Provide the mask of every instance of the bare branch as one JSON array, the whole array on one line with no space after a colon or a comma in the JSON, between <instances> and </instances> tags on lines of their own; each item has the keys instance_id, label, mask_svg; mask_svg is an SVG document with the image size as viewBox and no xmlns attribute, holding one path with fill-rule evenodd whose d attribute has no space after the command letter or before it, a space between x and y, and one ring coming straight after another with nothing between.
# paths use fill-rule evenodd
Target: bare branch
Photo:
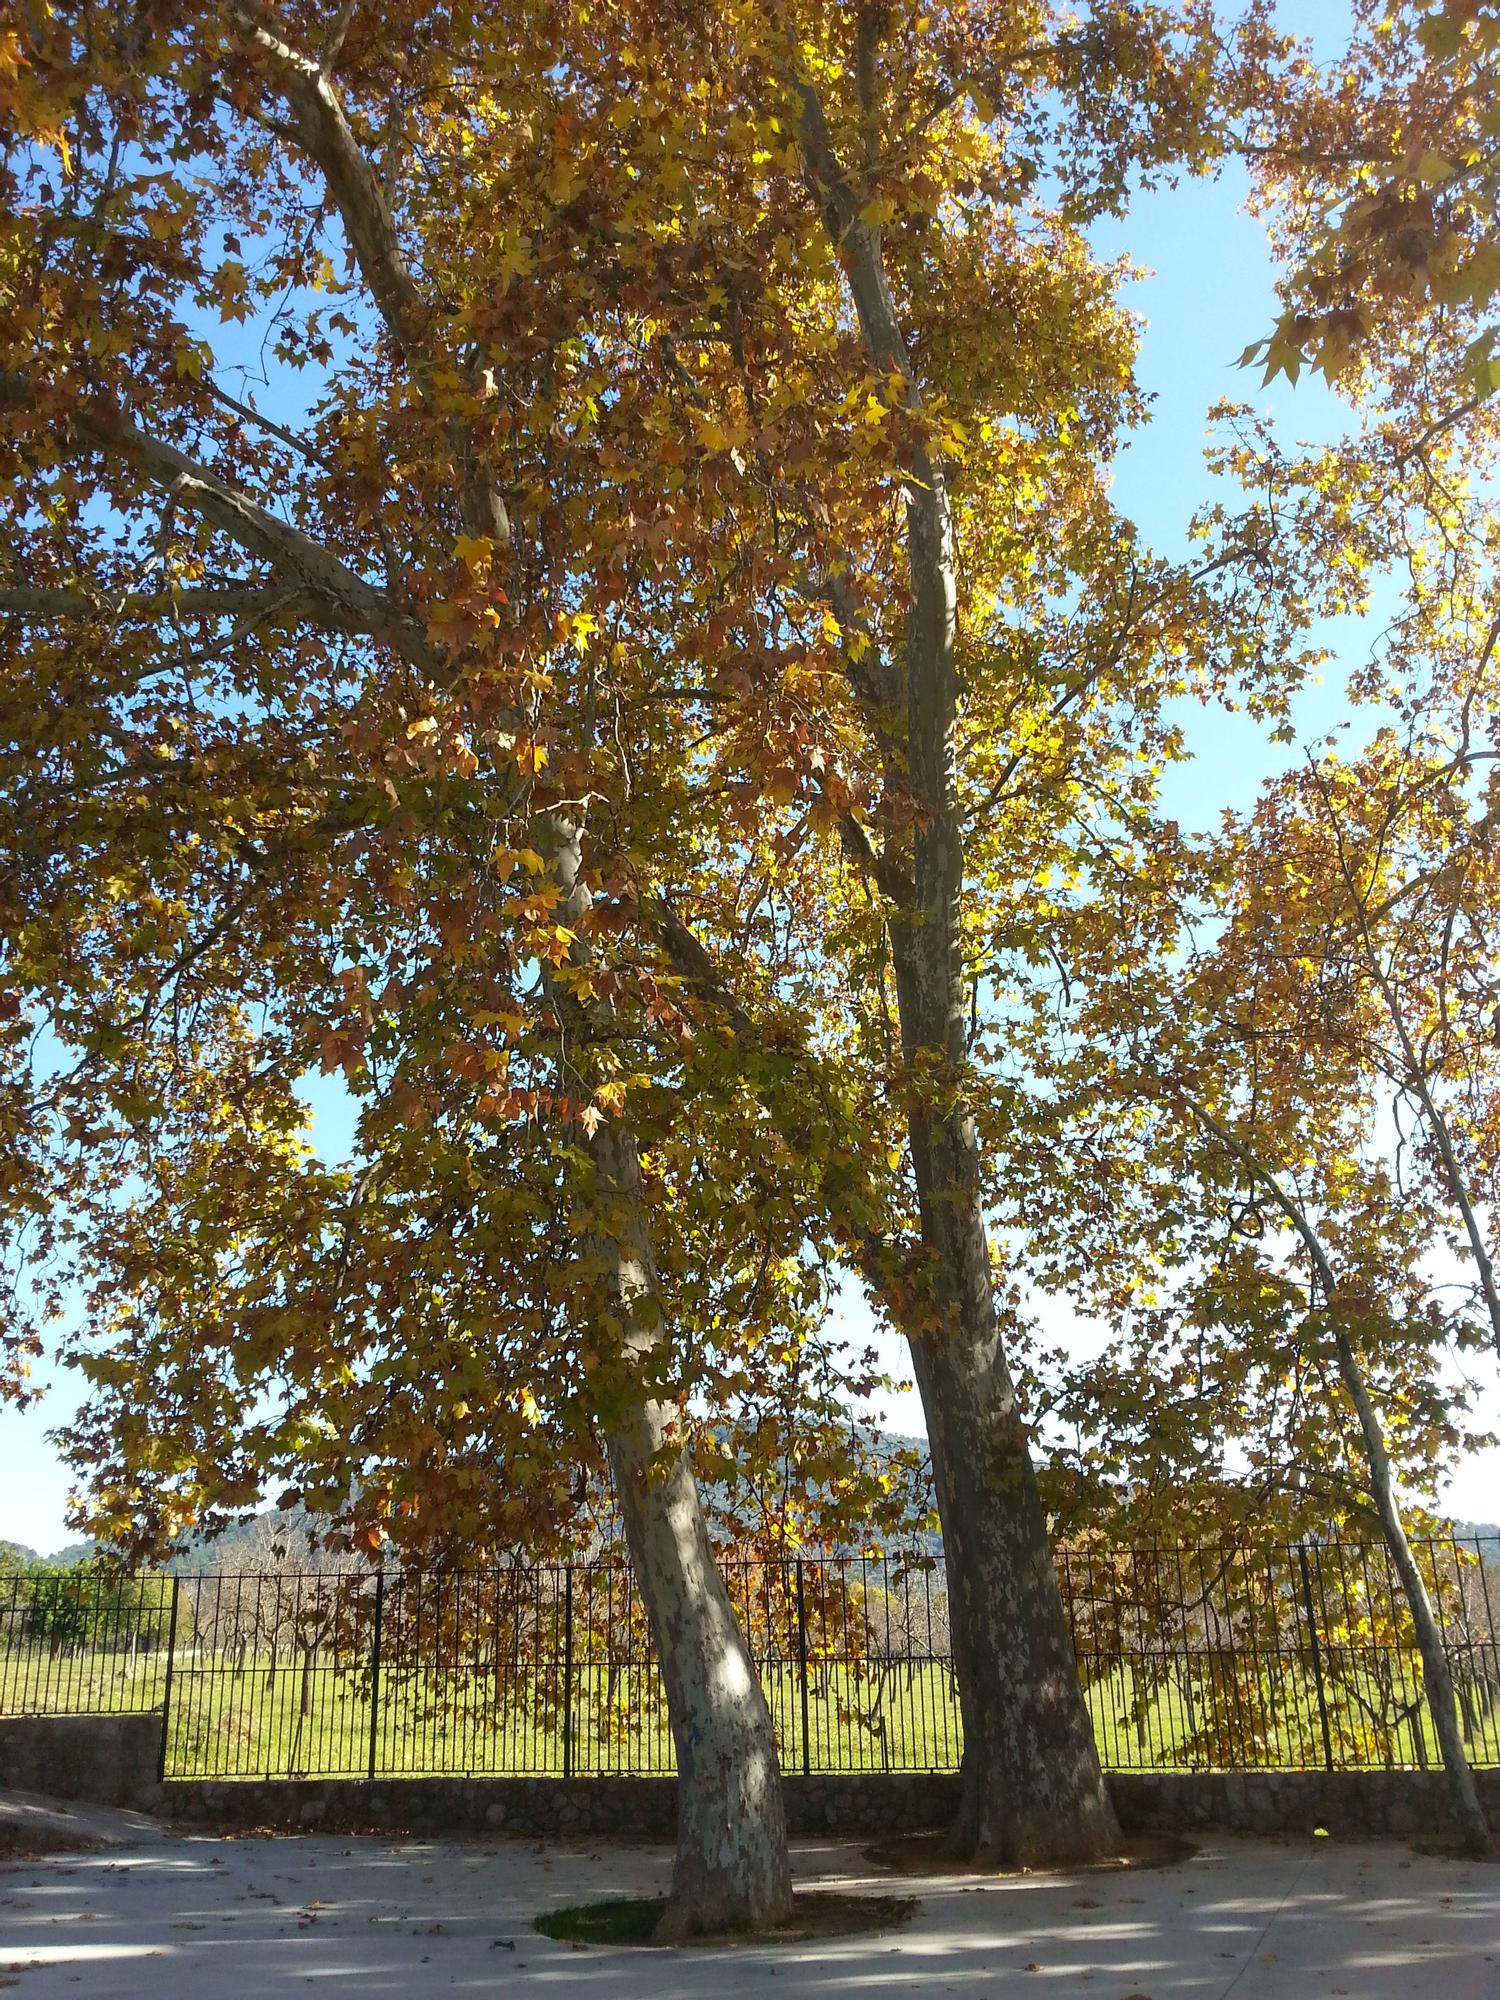
<instances>
[{"instance_id":1,"label":"bare branch","mask_svg":"<svg viewBox=\"0 0 1500 2000\"><path fill-rule=\"evenodd\" d=\"M330 609L326 602L305 594L290 594L278 588L249 585L242 587L208 587L128 593L118 598L96 598L79 588L20 586L0 589L0 612L40 619L86 619L103 612L113 617L152 622L165 618L204 619L246 618L281 610L289 617L306 620Z\"/></svg>"}]
</instances>

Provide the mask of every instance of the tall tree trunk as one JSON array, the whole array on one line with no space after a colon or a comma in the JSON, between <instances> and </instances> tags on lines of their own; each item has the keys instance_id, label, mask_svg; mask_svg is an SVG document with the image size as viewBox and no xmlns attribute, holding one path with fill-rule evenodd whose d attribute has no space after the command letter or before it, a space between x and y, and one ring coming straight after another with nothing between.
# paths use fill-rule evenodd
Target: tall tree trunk
<instances>
[{"instance_id":1,"label":"tall tree trunk","mask_svg":"<svg viewBox=\"0 0 1500 2000\"><path fill-rule=\"evenodd\" d=\"M658 1937L678 1937L725 1926L760 1928L788 1914L792 1895L781 1779L772 1720L759 1678L715 1560L688 1456L670 1437L676 1409L648 1394L620 1408L605 1429L616 1493L663 1677L678 1772L678 1820L671 1903ZM608 1283L618 1303L624 1363L629 1380L649 1380L660 1343L656 1273L641 1200L636 1145L630 1132L617 1125L600 1125L590 1145L600 1194L614 1213L610 1228L595 1238L594 1254L607 1258Z\"/></svg>"},{"instance_id":2,"label":"tall tree trunk","mask_svg":"<svg viewBox=\"0 0 1500 2000\"><path fill-rule=\"evenodd\" d=\"M953 1836L959 1853L999 1864L1034 1865L1093 1858L1119 1842L1119 1829L1099 1760L1057 1582L1024 1421L1019 1410L994 1306L977 1135L967 1100L966 991L960 930L965 868L957 773L956 585L951 526L943 467L922 452L908 499L907 537L912 583L907 650L908 754L911 788L925 810L914 837L911 913L892 925L897 1002L906 1067L916 1083L908 1123L924 1250L929 1254L933 1328L912 1340L913 1367L924 1405L948 1566L950 1609L965 1735L960 1817Z\"/></svg>"},{"instance_id":3,"label":"tall tree trunk","mask_svg":"<svg viewBox=\"0 0 1500 2000\"><path fill-rule=\"evenodd\" d=\"M1473 1854L1490 1850L1491 1834L1458 1726L1454 1685L1436 1614L1407 1537L1379 1412L1371 1396L1363 1365L1337 1302L1341 1289L1336 1270L1310 1215L1250 1146L1230 1131L1189 1092L1178 1092L1195 1117L1244 1163L1266 1189L1301 1241L1324 1292L1339 1376L1357 1417L1377 1514L1412 1615L1427 1700L1443 1758L1453 1813L1464 1845Z\"/></svg>"},{"instance_id":4,"label":"tall tree trunk","mask_svg":"<svg viewBox=\"0 0 1500 2000\"><path fill-rule=\"evenodd\" d=\"M960 1809L952 1841L958 1855L995 1865L1052 1865L1097 1857L1119 1845L1119 1827L1103 1775L1062 1604L1026 1430L1000 1336L993 1299L977 1145L972 1118L962 1108L941 1114L919 1104L909 1118L924 1245L931 1258L936 1326L910 1339L916 1381L922 1398L947 1563L950 1623L964 1732ZM909 1012L921 1013L921 995L911 994Z\"/></svg>"},{"instance_id":5,"label":"tall tree trunk","mask_svg":"<svg viewBox=\"0 0 1500 2000\"><path fill-rule=\"evenodd\" d=\"M912 1342L914 1368L926 1415L948 1569L949 1612L964 1734L960 1805L951 1843L959 1856L998 1866L1047 1866L1096 1857L1117 1847L1120 1835L1080 1688L1076 1658L1062 1610L1024 1425L1018 1415L1003 1356L994 1346L988 1359L962 1336Z\"/></svg>"},{"instance_id":6,"label":"tall tree trunk","mask_svg":"<svg viewBox=\"0 0 1500 2000\"><path fill-rule=\"evenodd\" d=\"M605 1413L601 1421L620 1510L662 1677L678 1770L678 1822L671 1899L658 1934L664 1941L718 1928L764 1928L790 1913L792 1894L781 1778L771 1712L712 1551L689 1456L673 1436L679 1412L653 1392L666 1344L658 1271L644 1204L636 1140L627 1123L604 1120L586 1138L595 1180L580 1227L579 1254L600 1283L603 1305ZM565 894L568 921L576 931L588 909L578 828L554 814L547 825L551 872ZM554 1006L576 1029L586 1027L585 1009L560 981L552 981Z\"/></svg>"},{"instance_id":7,"label":"tall tree trunk","mask_svg":"<svg viewBox=\"0 0 1500 2000\"><path fill-rule=\"evenodd\" d=\"M1346 1329L1335 1318L1334 1337L1340 1375L1356 1411L1362 1435L1377 1514L1411 1612L1427 1700L1442 1755L1453 1815L1466 1850L1477 1855L1490 1851L1491 1832L1462 1740L1453 1678L1436 1613L1406 1533L1379 1414L1370 1395L1360 1360Z\"/></svg>"},{"instance_id":8,"label":"tall tree trunk","mask_svg":"<svg viewBox=\"0 0 1500 2000\"><path fill-rule=\"evenodd\" d=\"M912 877L891 924L898 1010L911 1102L908 1124L930 1282L926 1321L910 1343L927 1423L947 1563L951 1622L965 1737L961 1811L954 1838L959 1853L998 1863L1050 1863L1094 1858L1119 1841L1118 1825L1099 1762L1060 1597L1026 1433L1003 1350L994 1306L975 1125L967 1104L966 993L960 925L966 882L958 766L957 584L952 519L943 460L915 441L905 485L909 604L903 671L850 670L882 737L905 710L905 781L917 805ZM799 76L801 154L849 287L868 363L876 376L901 380L903 410L920 424L923 396L884 267L879 225L869 217L860 180L837 157L818 92ZM861 96L874 74L873 47L861 70Z\"/></svg>"}]
</instances>

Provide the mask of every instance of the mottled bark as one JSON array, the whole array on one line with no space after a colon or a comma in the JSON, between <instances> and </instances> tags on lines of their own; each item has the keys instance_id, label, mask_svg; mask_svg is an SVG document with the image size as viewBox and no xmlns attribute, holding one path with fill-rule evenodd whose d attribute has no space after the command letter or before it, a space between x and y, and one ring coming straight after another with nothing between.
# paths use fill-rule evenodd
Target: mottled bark
<instances>
[{"instance_id":1,"label":"mottled bark","mask_svg":"<svg viewBox=\"0 0 1500 2000\"><path fill-rule=\"evenodd\" d=\"M954 1843L962 1854L1003 1864L1088 1860L1118 1842L1118 1827L1099 1763L1064 1615L1029 1448L995 1314L966 1042L966 990L960 929L967 875L958 776L957 571L945 467L940 457L915 442L905 489L909 590L906 641L900 669L875 676L863 665L850 676L882 743L904 727L905 781L920 810L913 835L911 879L891 920L903 1055L912 1086L909 1130L930 1285L911 1347L927 1423L947 1565L951 1625L965 1735L962 1802ZM920 424L924 400L885 270L878 224L869 221L861 185L835 153L821 100L809 80L799 77L800 141L808 176L845 272L868 363L880 376L900 378L904 409Z\"/></svg>"},{"instance_id":2,"label":"mottled bark","mask_svg":"<svg viewBox=\"0 0 1500 2000\"><path fill-rule=\"evenodd\" d=\"M1117 1847L1120 1833L1099 1762L1070 1636L1062 1612L1025 1426L1020 1420L1003 1354L992 1340L977 1349L961 1335L912 1342L914 1369L923 1399L947 1557L949 1612L964 1736L960 1809L951 1840L957 1854L994 1865L1043 1866L1097 1857Z\"/></svg>"},{"instance_id":3,"label":"mottled bark","mask_svg":"<svg viewBox=\"0 0 1500 2000\"><path fill-rule=\"evenodd\" d=\"M785 1917L792 1902L781 1779L771 1713L713 1554L689 1459L669 1435L676 1410L647 1394L615 1412L605 1430L616 1494L662 1673L678 1769L678 1825L671 1900L661 1937L727 1927L757 1928ZM615 1214L611 1230L592 1245L593 1256L608 1259L610 1287L619 1303L627 1380L649 1378L659 1337L653 1313L639 1318L641 1301L656 1302L655 1274L639 1196L639 1173L633 1137L619 1125L603 1125L590 1143L600 1194Z\"/></svg>"},{"instance_id":4,"label":"mottled bark","mask_svg":"<svg viewBox=\"0 0 1500 2000\"><path fill-rule=\"evenodd\" d=\"M634 1136L623 1119L602 1121L586 1139L594 1176L579 1254L601 1288L602 1310L601 1418L616 1494L663 1681L678 1770L678 1824L671 1897L659 1938L685 1937L704 1930L765 1927L790 1913L792 1891L780 1770L770 1709L713 1554L690 1460L674 1436L677 1408L652 1392L665 1347L662 1303ZM567 919L576 927L586 914L589 893L580 878L581 844L577 828L555 814L546 825L550 870L565 894ZM579 1003L554 981L554 1004L581 1027Z\"/></svg>"},{"instance_id":5,"label":"mottled bark","mask_svg":"<svg viewBox=\"0 0 1500 2000\"><path fill-rule=\"evenodd\" d=\"M914 1371L923 1402L946 1558L950 1623L964 1734L961 1801L952 1841L957 1854L996 1865L1049 1865L1094 1858L1118 1846L1119 1828L1103 1776L1060 1595L1030 1449L995 1315L977 1143L971 1116L960 1106L940 1112L919 1104L909 1118L925 1248L930 1257L932 1329L910 1339ZM898 952L898 988L908 993L902 1021L915 1048L932 989L910 944Z\"/></svg>"}]
</instances>

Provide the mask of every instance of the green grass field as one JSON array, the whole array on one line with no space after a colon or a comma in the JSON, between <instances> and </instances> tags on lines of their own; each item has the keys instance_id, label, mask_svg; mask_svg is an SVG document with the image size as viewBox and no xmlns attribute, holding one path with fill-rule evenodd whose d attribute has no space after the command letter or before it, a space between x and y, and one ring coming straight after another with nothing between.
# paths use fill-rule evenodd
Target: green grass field
<instances>
[{"instance_id":1,"label":"green grass field","mask_svg":"<svg viewBox=\"0 0 1500 2000\"><path fill-rule=\"evenodd\" d=\"M373 1768L387 1774L539 1774L672 1771L672 1747L654 1669L583 1666L575 1672L568 1731L564 1729L557 1676L527 1676L499 1684L486 1669L457 1675L391 1669L382 1676ZM368 1674L255 1657L238 1667L204 1663L190 1654L175 1664L167 1768L172 1776L361 1776L373 1751ZM1137 1698L1135 1676L1122 1669L1087 1688L1103 1764L1114 1770L1285 1770L1324 1763L1322 1723L1313 1679L1296 1663L1272 1676L1229 1682L1173 1670ZM957 1770L963 1735L951 1678L941 1665L922 1664L856 1674L844 1665L813 1669L805 1692L795 1666L770 1667L764 1678L787 1770ZM1438 1763L1438 1745L1411 1671L1379 1688L1370 1680L1324 1689L1334 1763L1349 1767ZM26 1675L0 1655L0 1701L10 1713L159 1709L167 1680L164 1656L152 1654L116 1663L28 1660ZM1476 1764L1500 1763L1500 1710L1469 1715L1468 1746Z\"/></svg>"},{"instance_id":2,"label":"green grass field","mask_svg":"<svg viewBox=\"0 0 1500 2000\"><path fill-rule=\"evenodd\" d=\"M165 1651L114 1654L95 1652L79 1655L49 1655L45 1648L0 1648L0 1715L75 1713L141 1712L161 1707L166 1679Z\"/></svg>"},{"instance_id":3,"label":"green grass field","mask_svg":"<svg viewBox=\"0 0 1500 2000\"><path fill-rule=\"evenodd\" d=\"M671 1745L654 1668L583 1665L575 1669L568 1730L559 1707L560 1676L551 1665L500 1682L483 1667L463 1674L386 1669L373 1736L374 1769L387 1774L501 1775L671 1771ZM180 1653L173 1674L167 1767L173 1776L361 1775L370 1769L372 1742L369 1673L262 1657L232 1665ZM1126 1667L1093 1682L1087 1695L1103 1760L1109 1769L1298 1768L1324 1763L1322 1720L1315 1684L1300 1662L1279 1664L1256 1679L1212 1676L1200 1660L1189 1675L1175 1662L1144 1684ZM923 1662L855 1673L846 1666L813 1667L805 1689L794 1665L770 1666L763 1677L788 1770L952 1770L960 1761L962 1730L951 1677L942 1666ZM0 1653L0 1709L12 1713L150 1710L161 1708L167 1682L164 1653L73 1659ZM1411 1661L1402 1660L1379 1685L1371 1676L1324 1683L1333 1761L1345 1767L1438 1764L1437 1744ZM1500 1710L1475 1707L1467 1718L1469 1751L1478 1764L1500 1764Z\"/></svg>"}]
</instances>

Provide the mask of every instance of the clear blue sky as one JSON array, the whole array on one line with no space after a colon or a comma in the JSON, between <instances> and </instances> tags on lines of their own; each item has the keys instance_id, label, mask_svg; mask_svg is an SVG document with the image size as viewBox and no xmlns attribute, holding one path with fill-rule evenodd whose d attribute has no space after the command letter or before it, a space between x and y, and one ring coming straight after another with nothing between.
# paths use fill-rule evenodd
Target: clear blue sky
<instances>
[{"instance_id":1,"label":"clear blue sky","mask_svg":"<svg viewBox=\"0 0 1500 2000\"><path fill-rule=\"evenodd\" d=\"M1284 440L1324 441L1344 429L1346 415L1321 385L1306 378L1294 389L1283 380L1262 392L1253 373L1236 369L1235 359L1248 342L1267 331L1274 315L1273 272L1260 227L1243 212L1244 182L1233 172L1215 183L1194 183L1141 199L1127 224L1098 231L1101 250L1126 253L1153 272L1130 293L1130 303L1146 318L1140 374L1154 400L1151 423L1128 448L1118 470L1116 494L1151 543L1166 552L1180 551L1187 521L1210 490L1203 462L1208 408L1224 396L1255 403L1273 417ZM23 1414L0 1408L0 1535L48 1552L69 1538L63 1519L69 1479L45 1435L49 1425L67 1418L74 1398L61 1382L42 1404ZM1249 720L1199 713L1193 725L1194 762L1174 778L1172 808L1188 824L1206 825L1226 806L1247 806L1261 781L1289 752L1276 750ZM1493 1519L1500 1511L1500 1452L1472 1460L1449 1490L1449 1505L1459 1517ZM1305 691L1296 717L1304 735L1320 733L1342 711L1337 674L1330 672L1326 685ZM320 1144L328 1153L342 1153L348 1110L333 1091L313 1092ZM1344 9L1325 4L1286 10L1316 30L1324 54ZM894 1427L914 1433L922 1429L918 1399L906 1394L886 1404ZM886 1363L894 1375L904 1373L904 1356L892 1343ZM1500 1393L1491 1393L1491 1407L1500 1428Z\"/></svg>"}]
</instances>

